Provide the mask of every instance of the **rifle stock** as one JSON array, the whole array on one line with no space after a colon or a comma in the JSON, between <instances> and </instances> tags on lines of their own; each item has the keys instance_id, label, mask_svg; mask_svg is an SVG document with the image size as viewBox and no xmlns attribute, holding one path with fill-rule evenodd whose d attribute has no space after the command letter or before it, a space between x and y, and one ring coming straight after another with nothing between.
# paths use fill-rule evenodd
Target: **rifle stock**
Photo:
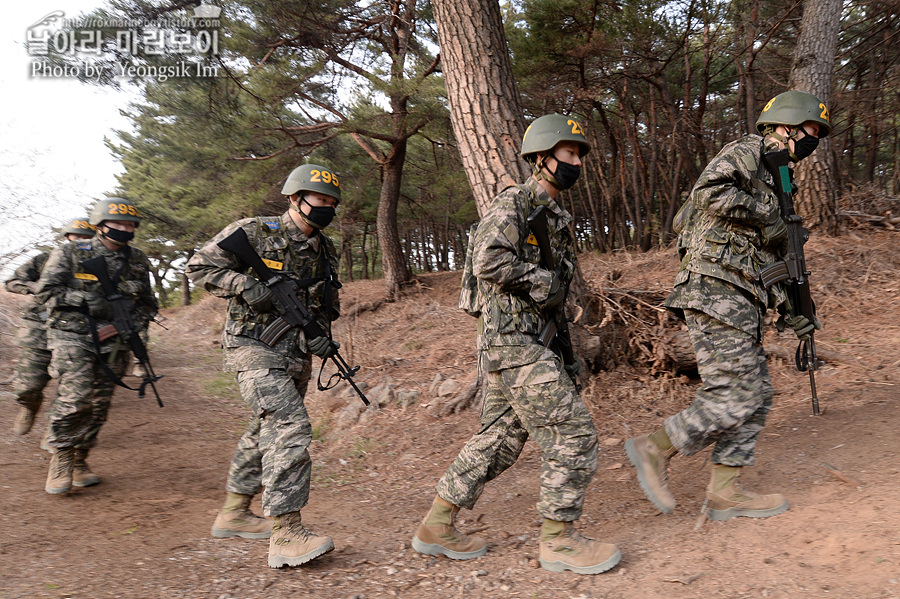
<instances>
[{"instance_id":1,"label":"rifle stock","mask_svg":"<svg viewBox=\"0 0 900 599\"><path fill-rule=\"evenodd\" d=\"M239 226L229 235L217 243L218 247L233 254L256 272L262 282L275 296L282 314L263 331L260 340L272 347L288 330L300 326L309 340L327 334L297 296L295 282L271 270L264 262L250 242L245 231ZM336 350L328 359L333 361L339 371L336 376L348 382L366 406L371 404L352 378L359 369L359 365L351 368ZM319 390L325 390L324 386L319 383Z\"/></svg>"},{"instance_id":2,"label":"rifle stock","mask_svg":"<svg viewBox=\"0 0 900 599\"><path fill-rule=\"evenodd\" d=\"M126 343L146 373L138 389L139 397L144 397L147 384L151 387L159 406L164 407L154 383L163 377L156 375L150 362L148 353L131 316L132 302L126 297L118 292L116 286L110 278L107 269L105 257L98 256L81 262L81 266L87 272L96 276L104 296L110 303L113 309L113 319L112 326L115 330L111 332L108 325L95 332L98 341L102 342L118 334ZM123 382L109 370L108 375L112 374L113 382L127 389L134 390Z\"/></svg>"},{"instance_id":3,"label":"rifle stock","mask_svg":"<svg viewBox=\"0 0 900 599\"><path fill-rule=\"evenodd\" d=\"M577 362L577 356L575 355L567 322L564 311L565 303L565 298L559 309L552 314L538 337L539 343L546 347L550 347L554 342L565 365L570 365ZM538 206L527 218L529 227L538 243L541 259L541 263L544 268L559 275L554 259L550 242L546 211L546 206ZM580 392L581 386L573 375L573 383ZM568 297L568 283L565 296Z\"/></svg>"},{"instance_id":4,"label":"rifle stock","mask_svg":"<svg viewBox=\"0 0 900 599\"><path fill-rule=\"evenodd\" d=\"M788 149L763 153L762 163L774 178L776 195L778 199L782 217L788 233L788 249L784 259L769 266L761 271L761 279L766 288L778 282L784 281L786 290L791 306L792 316L802 315L808 319L811 323L815 323L815 306L810 294L809 275L806 265L803 245L809 240L809 232L802 224L802 217L796 214L794 208L789 156ZM799 371L809 373L813 414L820 415L814 372L818 369L818 363L813 332L811 332L808 340L799 343L795 357L795 365Z\"/></svg>"}]
</instances>

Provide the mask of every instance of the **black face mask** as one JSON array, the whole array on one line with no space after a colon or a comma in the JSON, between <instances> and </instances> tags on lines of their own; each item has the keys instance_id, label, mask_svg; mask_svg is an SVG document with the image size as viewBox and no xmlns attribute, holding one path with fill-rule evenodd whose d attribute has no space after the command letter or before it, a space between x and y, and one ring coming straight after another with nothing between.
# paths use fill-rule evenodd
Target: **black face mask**
<instances>
[{"instance_id":1,"label":"black face mask","mask_svg":"<svg viewBox=\"0 0 900 599\"><path fill-rule=\"evenodd\" d=\"M107 230L103 233L106 237L119 244L126 244L134 239L134 232L124 231L107 227Z\"/></svg>"},{"instance_id":2,"label":"black face mask","mask_svg":"<svg viewBox=\"0 0 900 599\"><path fill-rule=\"evenodd\" d=\"M580 166L572 165L557 159L557 167L555 172L553 175L556 180L556 187L561 191L571 188L576 182L580 175Z\"/></svg>"},{"instance_id":3,"label":"black face mask","mask_svg":"<svg viewBox=\"0 0 900 599\"><path fill-rule=\"evenodd\" d=\"M794 155L796 156L796 160L799 161L811 155L816 149L819 143L819 138L808 134L807 134L801 139L795 140L794 147Z\"/></svg>"},{"instance_id":4,"label":"black face mask","mask_svg":"<svg viewBox=\"0 0 900 599\"><path fill-rule=\"evenodd\" d=\"M336 211L334 207L328 206L313 206L303 198L302 201L308 205L310 209L308 214L300 212L306 222L311 226L317 229L322 229L328 226L333 220Z\"/></svg>"}]
</instances>

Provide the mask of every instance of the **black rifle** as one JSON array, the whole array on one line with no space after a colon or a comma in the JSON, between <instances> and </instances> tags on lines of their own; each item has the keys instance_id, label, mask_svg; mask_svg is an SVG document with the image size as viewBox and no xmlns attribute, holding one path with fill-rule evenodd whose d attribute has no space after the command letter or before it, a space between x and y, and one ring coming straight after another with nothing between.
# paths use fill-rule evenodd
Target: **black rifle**
<instances>
[{"instance_id":1,"label":"black rifle","mask_svg":"<svg viewBox=\"0 0 900 599\"><path fill-rule=\"evenodd\" d=\"M568 322L565 316L564 310L569 287L567 282L564 299L561 305L552 315L548 315L548 321L538 338L539 343L546 347L550 347L554 344L565 365L577 364L577 358L574 352L568 327ZM551 246L547 221L546 206L538 206L527 218L528 225L537 241L540 252L542 266L561 278L561 271L555 264ZM581 387L573 375L576 389L580 391Z\"/></svg>"},{"instance_id":2,"label":"black rifle","mask_svg":"<svg viewBox=\"0 0 900 599\"><path fill-rule=\"evenodd\" d=\"M762 282L766 288L776 283L783 281L791 305L790 316L803 315L811 323L815 323L815 305L810 295L809 274L806 266L803 246L809 240L809 231L802 226L803 218L795 213L793 201L793 189L788 150L765 152L762 157L763 163L775 180L775 192L780 205L781 215L788 232L788 249L784 259L764 268L760 273ZM818 367L813 330L808 339L799 343L795 355L795 365L800 372L808 371L812 396L813 415L820 414L814 374Z\"/></svg>"},{"instance_id":3,"label":"black rifle","mask_svg":"<svg viewBox=\"0 0 900 599\"><path fill-rule=\"evenodd\" d=\"M238 227L234 232L219 242L218 247L235 255L257 273L261 280L276 298L281 315L263 331L259 339L271 347L289 330L296 327L302 328L308 340L327 335L308 309L298 298L296 292L297 285L295 281L274 272L268 267L250 243L245 231ZM331 359L339 370L335 376L348 382L366 406L370 402L356 384L352 377L359 369L359 365L351 368L336 350L326 359ZM325 386L318 382L319 390L331 389L331 385Z\"/></svg>"},{"instance_id":4,"label":"black rifle","mask_svg":"<svg viewBox=\"0 0 900 599\"><path fill-rule=\"evenodd\" d=\"M127 385L103 362L101 364L106 374L114 383L130 390L137 390L140 397L144 397L147 384L152 388L159 406L164 407L154 383L163 376L157 376L153 370L146 347L140 337L139 330L132 319L131 314L133 303L129 298L119 293L116 285L108 275L106 262L104 256L99 256L81 262L82 269L95 276L99 282L104 296L111 305L113 310L113 319L112 326L115 330L110 330L106 326L98 332L92 321L92 333L95 343L99 348L99 343L118 334L120 338L126 342L129 348L144 369L145 374L139 387L135 389Z\"/></svg>"}]
</instances>

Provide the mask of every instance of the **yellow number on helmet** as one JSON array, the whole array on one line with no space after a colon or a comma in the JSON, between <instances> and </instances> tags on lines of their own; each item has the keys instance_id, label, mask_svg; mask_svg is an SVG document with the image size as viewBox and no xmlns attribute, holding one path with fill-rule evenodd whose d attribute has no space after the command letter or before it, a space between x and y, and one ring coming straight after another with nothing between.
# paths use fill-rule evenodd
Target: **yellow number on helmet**
<instances>
[{"instance_id":1,"label":"yellow number on helmet","mask_svg":"<svg viewBox=\"0 0 900 599\"><path fill-rule=\"evenodd\" d=\"M108 211L109 214L118 214L117 208L118 204L109 204Z\"/></svg>"},{"instance_id":2,"label":"yellow number on helmet","mask_svg":"<svg viewBox=\"0 0 900 599\"><path fill-rule=\"evenodd\" d=\"M320 182L321 180L321 172L318 170L311 170L310 172L311 176L310 181L313 182Z\"/></svg>"},{"instance_id":3,"label":"yellow number on helmet","mask_svg":"<svg viewBox=\"0 0 900 599\"><path fill-rule=\"evenodd\" d=\"M326 184L330 184L331 183L332 175L329 171L322 171L321 174L322 181Z\"/></svg>"},{"instance_id":4,"label":"yellow number on helmet","mask_svg":"<svg viewBox=\"0 0 900 599\"><path fill-rule=\"evenodd\" d=\"M583 131L579 123L571 119L567 121L567 125L571 125L572 129L572 133L578 135L584 135Z\"/></svg>"},{"instance_id":5,"label":"yellow number on helmet","mask_svg":"<svg viewBox=\"0 0 900 599\"><path fill-rule=\"evenodd\" d=\"M828 110L824 103L820 103L818 107L822 109L820 116L823 120L828 121L829 121Z\"/></svg>"},{"instance_id":6,"label":"yellow number on helmet","mask_svg":"<svg viewBox=\"0 0 900 599\"><path fill-rule=\"evenodd\" d=\"M764 112L768 111L771 107L776 98L772 98L764 107L762 112Z\"/></svg>"}]
</instances>

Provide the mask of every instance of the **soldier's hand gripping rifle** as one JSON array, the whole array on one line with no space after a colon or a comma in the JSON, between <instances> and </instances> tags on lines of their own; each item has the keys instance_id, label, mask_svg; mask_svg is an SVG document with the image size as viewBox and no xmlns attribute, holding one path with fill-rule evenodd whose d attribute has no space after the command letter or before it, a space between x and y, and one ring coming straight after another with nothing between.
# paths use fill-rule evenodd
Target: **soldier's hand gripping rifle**
<instances>
[{"instance_id":1,"label":"soldier's hand gripping rifle","mask_svg":"<svg viewBox=\"0 0 900 599\"><path fill-rule=\"evenodd\" d=\"M564 298L561 306L548 316L548 320L538 339L543 346L550 347L554 344L565 365L577 364L577 357L574 352L565 313L565 305L568 294L568 282ZM561 272L556 266L551 246L547 221L546 206L538 206L527 218L528 225L538 243L541 259L541 265L546 269L560 276ZM576 388L580 391L581 387L576 378L572 376Z\"/></svg>"},{"instance_id":2,"label":"soldier's hand gripping rifle","mask_svg":"<svg viewBox=\"0 0 900 599\"><path fill-rule=\"evenodd\" d=\"M789 156L788 149L763 153L762 162L774 178L776 195L780 204L781 214L788 233L788 249L784 259L763 269L761 273L762 282L766 288L783 281L789 299L791 316L803 316L811 323L815 323L815 306L810 295L810 288L803 247L809 237L809 231L802 226L802 217L795 213L793 201L793 188L789 166ZM799 343L795 355L795 365L800 372L808 371L812 396L813 415L820 415L814 372L818 367L813 331L811 331L807 339Z\"/></svg>"},{"instance_id":3,"label":"soldier's hand gripping rifle","mask_svg":"<svg viewBox=\"0 0 900 599\"><path fill-rule=\"evenodd\" d=\"M296 283L290 279L276 273L269 268L250 243L245 231L240 227L218 243L218 247L233 254L254 270L261 277L260 281L272 292L276 299L281 315L263 331L259 339L271 347L289 330L296 327L302 328L308 340L327 335L308 309L298 298L296 292ZM348 382L366 406L370 403L351 377L359 370L359 365L351 368L336 350L327 358L323 358L323 364L326 359L332 360L338 369L337 377ZM330 388L318 382L319 391Z\"/></svg>"},{"instance_id":4,"label":"soldier's hand gripping rifle","mask_svg":"<svg viewBox=\"0 0 900 599\"><path fill-rule=\"evenodd\" d=\"M83 269L97 278L104 296L111 305L113 310L113 319L112 326L114 331L98 331L92 326L96 344L117 335L124 341L144 369L145 374L139 387L135 389L127 385L101 361L103 368L107 375L114 383L130 390L137 390L140 398L145 396L145 390L148 385L152 388L159 406L164 407L154 383L162 377L155 374L149 359L149 355L131 315L133 303L129 298L120 293L108 274L106 262L104 256L98 256L81 262Z\"/></svg>"}]
</instances>

